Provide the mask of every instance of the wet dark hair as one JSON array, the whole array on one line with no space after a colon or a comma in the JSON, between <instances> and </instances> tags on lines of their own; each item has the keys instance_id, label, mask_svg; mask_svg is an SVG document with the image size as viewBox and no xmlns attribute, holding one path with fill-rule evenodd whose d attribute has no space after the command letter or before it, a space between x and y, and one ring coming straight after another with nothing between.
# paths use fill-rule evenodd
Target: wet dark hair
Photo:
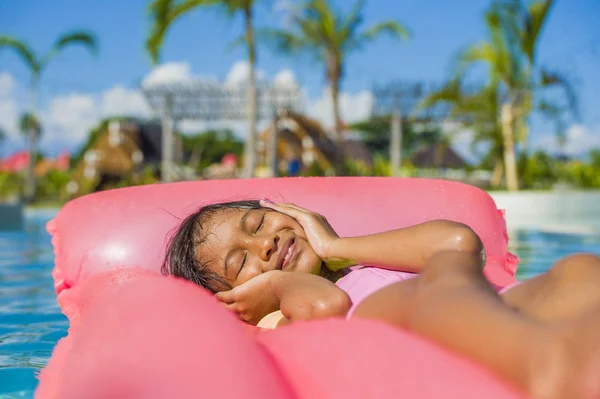
<instances>
[{"instance_id":1,"label":"wet dark hair","mask_svg":"<svg viewBox=\"0 0 600 399\"><path fill-rule=\"evenodd\" d=\"M205 241L208 235L207 226L213 216L220 211L230 209L263 209L258 200L243 200L237 201L213 204L202 207L184 219L170 239L167 248L166 254L161 269L162 275L170 275L188 280L201 286L215 294L220 289L230 289L231 287L224 278L207 267L205 262L197 259L196 252L199 245Z\"/></svg>"}]
</instances>

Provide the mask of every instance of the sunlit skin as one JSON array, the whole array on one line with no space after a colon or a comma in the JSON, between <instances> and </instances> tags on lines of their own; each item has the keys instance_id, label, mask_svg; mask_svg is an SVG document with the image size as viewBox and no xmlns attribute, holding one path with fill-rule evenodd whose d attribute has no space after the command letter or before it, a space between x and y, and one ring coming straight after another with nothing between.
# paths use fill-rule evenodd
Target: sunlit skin
<instances>
[{"instance_id":1,"label":"sunlit skin","mask_svg":"<svg viewBox=\"0 0 600 399\"><path fill-rule=\"evenodd\" d=\"M596 376L600 374L600 258L590 254L577 254L557 262L550 271L525 282L500 297L483 277L482 244L476 234L466 226L448 221L434 221L415 226L360 237L340 238L322 216L291 204L273 204L264 201L260 204L271 209L247 210L226 209L215 214L208 226L209 235L197 250L197 255L214 271L225 277L231 286L216 294L226 307L239 315L243 320L256 324L263 316L280 309L282 322L345 315L351 304L346 294L331 282L319 276L325 265L374 264L424 274L417 278L382 288L358 305L353 317L375 319L412 331L471 358L490 368L515 386L537 398L600 398L600 385Z\"/></svg>"},{"instance_id":2,"label":"sunlit skin","mask_svg":"<svg viewBox=\"0 0 600 399\"><path fill-rule=\"evenodd\" d=\"M211 233L203 243L197 248L197 256L201 259L209 260L205 264L212 270L225 277L228 283L233 287L239 286L257 275L274 270L281 270L314 274L318 275L321 270L322 261L308 242L305 232L301 225L292 218L286 215L267 208L261 209L224 209L218 212L209 223L208 229ZM285 255L289 252L290 256L286 260Z\"/></svg>"}]
</instances>

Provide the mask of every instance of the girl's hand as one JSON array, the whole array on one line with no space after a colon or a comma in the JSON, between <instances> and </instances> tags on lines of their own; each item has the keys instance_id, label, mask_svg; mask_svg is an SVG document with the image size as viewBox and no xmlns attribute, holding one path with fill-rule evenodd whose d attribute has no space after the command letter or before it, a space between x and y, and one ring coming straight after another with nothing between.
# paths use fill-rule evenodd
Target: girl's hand
<instances>
[{"instance_id":1,"label":"girl's hand","mask_svg":"<svg viewBox=\"0 0 600 399\"><path fill-rule=\"evenodd\" d=\"M325 217L319 214L305 209L293 204L276 204L266 198L260 201L261 206L267 207L291 217L297 221L303 228L307 236L309 242L315 252L325 263L328 268L335 271L353 264L350 261L332 256L332 251L331 249L340 238L328 222Z\"/></svg>"},{"instance_id":2,"label":"girl's hand","mask_svg":"<svg viewBox=\"0 0 600 399\"><path fill-rule=\"evenodd\" d=\"M228 291L218 292L215 296L229 309L233 311L238 315L240 319L251 324L256 325L266 315L279 309L279 301L272 289L270 280L275 274L284 272L277 270L263 273Z\"/></svg>"}]
</instances>

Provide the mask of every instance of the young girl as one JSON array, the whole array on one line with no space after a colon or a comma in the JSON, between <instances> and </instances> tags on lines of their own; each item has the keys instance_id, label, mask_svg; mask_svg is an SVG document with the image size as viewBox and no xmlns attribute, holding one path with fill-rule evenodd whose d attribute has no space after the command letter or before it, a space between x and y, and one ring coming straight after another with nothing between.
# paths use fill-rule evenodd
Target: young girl
<instances>
[{"instance_id":1,"label":"young girl","mask_svg":"<svg viewBox=\"0 0 600 399\"><path fill-rule=\"evenodd\" d=\"M229 308L249 323L256 324L267 315L280 311L275 324L280 325L292 321L334 316L374 318L415 332L479 361L523 389L540 397L561 393L600 394L600 354L600 259L593 255L575 255L561 260L546 273L498 294L483 277L484 251L480 239L468 226L450 221L432 221L415 226L361 237L340 238L322 216L291 204L274 204L266 199L210 205L189 216L181 225L169 244L163 272L192 281L213 292ZM354 265L377 265L382 268L365 268L347 273L347 268ZM580 373L575 377L569 373L574 366Z\"/></svg>"}]
</instances>

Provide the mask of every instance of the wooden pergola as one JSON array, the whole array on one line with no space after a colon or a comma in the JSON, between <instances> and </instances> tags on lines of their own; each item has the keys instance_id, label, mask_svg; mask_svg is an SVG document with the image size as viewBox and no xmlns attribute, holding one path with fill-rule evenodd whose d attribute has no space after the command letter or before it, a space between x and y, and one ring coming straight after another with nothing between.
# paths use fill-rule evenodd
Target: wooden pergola
<instances>
[{"instance_id":1,"label":"wooden pergola","mask_svg":"<svg viewBox=\"0 0 600 399\"><path fill-rule=\"evenodd\" d=\"M142 85L142 90L154 114L161 119L162 129L162 149L173 149L173 135L176 123L182 120L221 121L239 121L247 119L248 99L246 87L242 85L233 86L213 81L198 79L170 83ZM303 105L299 88L295 86L284 86L266 82L257 83L257 122L276 118L280 110L288 110L301 112ZM162 156L161 173L164 181L169 181L172 177L173 151L165 151ZM276 162L276 153L275 149L276 138L274 134L270 142L271 162Z\"/></svg>"},{"instance_id":2,"label":"wooden pergola","mask_svg":"<svg viewBox=\"0 0 600 399\"><path fill-rule=\"evenodd\" d=\"M440 90L444 86L437 83L432 83L396 80L383 84L374 84L372 91L375 100L372 107L371 116L391 116L391 132L390 155L392 170L392 174L396 176L400 174L402 138L402 120L418 123L429 124L441 124L449 119L450 105L439 102L431 107L420 107L421 102L434 93ZM470 84L462 88L462 93L473 94L480 90L482 86L477 84Z\"/></svg>"}]
</instances>

